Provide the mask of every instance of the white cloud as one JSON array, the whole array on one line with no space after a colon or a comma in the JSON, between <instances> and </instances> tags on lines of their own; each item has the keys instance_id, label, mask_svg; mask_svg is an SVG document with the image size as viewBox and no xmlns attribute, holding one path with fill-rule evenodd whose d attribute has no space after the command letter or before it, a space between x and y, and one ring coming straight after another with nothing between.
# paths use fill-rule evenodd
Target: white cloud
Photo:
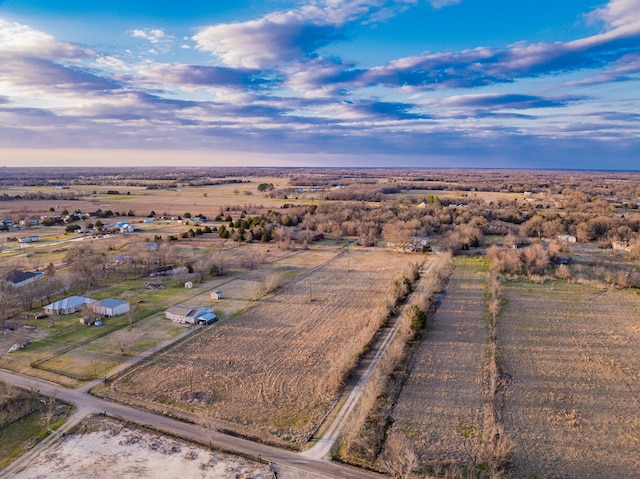
<instances>
[{"instance_id":1,"label":"white cloud","mask_svg":"<svg viewBox=\"0 0 640 479\"><path fill-rule=\"evenodd\" d=\"M131 33L132 37L137 38L141 38L147 40L152 44L156 44L165 38L165 32L159 29L134 29Z\"/></svg>"},{"instance_id":2,"label":"white cloud","mask_svg":"<svg viewBox=\"0 0 640 479\"><path fill-rule=\"evenodd\" d=\"M587 18L591 20L598 20L602 21L611 29L625 27L631 25L636 25L640 24L640 2L637 0L610 0L607 5L597 9L588 14Z\"/></svg>"},{"instance_id":3,"label":"white cloud","mask_svg":"<svg viewBox=\"0 0 640 479\"><path fill-rule=\"evenodd\" d=\"M47 34L34 29L26 25L21 24L0 19L0 52L6 52L15 55L26 55L67 60L70 61L91 56L93 53L90 49L66 42L62 42Z\"/></svg>"},{"instance_id":4,"label":"white cloud","mask_svg":"<svg viewBox=\"0 0 640 479\"><path fill-rule=\"evenodd\" d=\"M453 5L461 2L463 0L430 0L431 5L435 8L437 9L444 8L442 7Z\"/></svg>"},{"instance_id":5,"label":"white cloud","mask_svg":"<svg viewBox=\"0 0 640 479\"><path fill-rule=\"evenodd\" d=\"M403 10L409 5L415 4L418 0L315 0L295 9L272 13L257 19L244 22L220 24L204 28L193 37L199 50L209 52L219 57L226 65L248 68L272 68L289 62L305 60L320 47L345 38L343 32L339 30L352 22L383 18L397 11Z\"/></svg>"}]
</instances>

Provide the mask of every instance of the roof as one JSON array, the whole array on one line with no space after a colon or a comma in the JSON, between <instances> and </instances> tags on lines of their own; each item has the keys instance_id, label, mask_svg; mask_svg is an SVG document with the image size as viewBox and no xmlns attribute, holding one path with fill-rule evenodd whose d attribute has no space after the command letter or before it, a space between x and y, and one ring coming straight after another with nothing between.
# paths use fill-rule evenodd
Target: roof
<instances>
[{"instance_id":1,"label":"roof","mask_svg":"<svg viewBox=\"0 0 640 479\"><path fill-rule=\"evenodd\" d=\"M99 305L108 308L113 308L117 307L121 305L129 305L129 303L125 301L118 300L109 298L111 299L108 299L102 300L98 302Z\"/></svg>"},{"instance_id":2,"label":"roof","mask_svg":"<svg viewBox=\"0 0 640 479\"><path fill-rule=\"evenodd\" d=\"M216 315L212 313L212 309L202 307L196 308L192 308L180 306L173 306L168 308L165 312L171 314L189 318L200 319L206 315L213 314L214 318Z\"/></svg>"},{"instance_id":3,"label":"roof","mask_svg":"<svg viewBox=\"0 0 640 479\"><path fill-rule=\"evenodd\" d=\"M166 311L166 313L168 313L181 316L188 316L193 310L194 309L186 307L180 306L170 306Z\"/></svg>"},{"instance_id":4,"label":"roof","mask_svg":"<svg viewBox=\"0 0 640 479\"><path fill-rule=\"evenodd\" d=\"M46 309L58 309L58 310L74 308L89 303L93 303L96 301L90 298L76 296L71 296L45 306Z\"/></svg>"},{"instance_id":5,"label":"roof","mask_svg":"<svg viewBox=\"0 0 640 479\"><path fill-rule=\"evenodd\" d=\"M5 280L12 283L17 284L28 279L30 279L39 275L33 272L26 272L14 270L5 275Z\"/></svg>"}]
</instances>

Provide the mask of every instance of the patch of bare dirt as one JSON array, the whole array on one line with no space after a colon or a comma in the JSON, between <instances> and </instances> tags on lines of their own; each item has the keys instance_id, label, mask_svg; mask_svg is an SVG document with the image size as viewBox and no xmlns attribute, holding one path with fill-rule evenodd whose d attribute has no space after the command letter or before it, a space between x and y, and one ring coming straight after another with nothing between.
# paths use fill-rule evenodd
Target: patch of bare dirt
<instances>
[{"instance_id":1,"label":"patch of bare dirt","mask_svg":"<svg viewBox=\"0 0 640 479\"><path fill-rule=\"evenodd\" d=\"M65 437L32 461L27 468L13 476L14 479L32 479L36 478L59 479L77 478L160 479L171 479L179 477L196 477L202 479L263 479L272 478L273 474L269 466L231 455L218 452L212 452L195 445L151 433L110 420L93 418L89 420L77 433Z\"/></svg>"}]
</instances>

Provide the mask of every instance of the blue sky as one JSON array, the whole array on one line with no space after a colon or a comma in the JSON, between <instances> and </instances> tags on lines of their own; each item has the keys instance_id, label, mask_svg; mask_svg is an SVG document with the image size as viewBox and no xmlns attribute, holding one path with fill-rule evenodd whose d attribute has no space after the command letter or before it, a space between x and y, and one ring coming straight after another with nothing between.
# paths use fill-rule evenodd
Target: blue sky
<instances>
[{"instance_id":1,"label":"blue sky","mask_svg":"<svg viewBox=\"0 0 640 479\"><path fill-rule=\"evenodd\" d=\"M0 165L187 165L380 166L640 169L640 0L543 0L520 2L497 0L237 0L233 2L161 1L0 0Z\"/></svg>"}]
</instances>

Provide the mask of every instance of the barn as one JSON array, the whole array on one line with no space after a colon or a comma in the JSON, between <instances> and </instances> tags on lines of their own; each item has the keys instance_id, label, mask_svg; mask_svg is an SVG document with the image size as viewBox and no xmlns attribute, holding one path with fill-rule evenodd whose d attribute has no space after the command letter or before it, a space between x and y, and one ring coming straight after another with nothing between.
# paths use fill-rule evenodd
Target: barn
<instances>
[{"instance_id":1,"label":"barn","mask_svg":"<svg viewBox=\"0 0 640 479\"><path fill-rule=\"evenodd\" d=\"M95 312L104 316L108 317L112 317L124 314L130 311L130 306L129 302L112 299L106 299L97 302L93 304L93 308Z\"/></svg>"}]
</instances>

